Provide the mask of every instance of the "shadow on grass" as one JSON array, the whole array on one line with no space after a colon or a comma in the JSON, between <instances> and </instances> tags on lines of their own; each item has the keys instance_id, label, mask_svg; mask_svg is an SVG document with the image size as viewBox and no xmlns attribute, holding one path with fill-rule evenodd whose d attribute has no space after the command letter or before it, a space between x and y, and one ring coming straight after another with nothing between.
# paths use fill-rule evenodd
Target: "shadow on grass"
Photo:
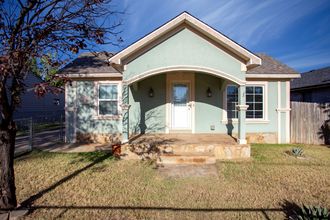
<instances>
[{"instance_id":1,"label":"shadow on grass","mask_svg":"<svg viewBox=\"0 0 330 220\"><path fill-rule=\"evenodd\" d=\"M270 208L266 209L260 208L240 208L236 209L226 208L203 209L195 208L186 208L164 207L143 207L123 206L34 206L29 208L30 212L39 209L63 209L65 213L68 209L77 210L151 210L157 210L161 211L165 210L174 211L178 211L199 212L260 212L264 215L265 219L269 220L271 219L267 214L266 212L285 212L285 210L281 208Z\"/></svg>"},{"instance_id":2,"label":"shadow on grass","mask_svg":"<svg viewBox=\"0 0 330 220\"><path fill-rule=\"evenodd\" d=\"M283 208L283 209L286 216L286 219L290 219L290 215L291 216L297 215L297 213L300 213L301 209L296 203L288 201L289 200L284 200L282 204L279 205Z\"/></svg>"},{"instance_id":3,"label":"shadow on grass","mask_svg":"<svg viewBox=\"0 0 330 220\"><path fill-rule=\"evenodd\" d=\"M34 206L28 209L32 211L39 209L63 209L60 215L61 216L66 212L71 209L72 210L156 210L163 211L165 210L174 211L201 212L258 212L262 213L265 219L269 220L272 219L268 216L267 212L282 212L287 217L284 219L289 219L293 216L300 212L300 207L296 203L288 201L289 200L285 200L279 204L282 208L215 208L209 209L187 208L163 207L145 207L123 206Z\"/></svg>"},{"instance_id":4,"label":"shadow on grass","mask_svg":"<svg viewBox=\"0 0 330 220\"><path fill-rule=\"evenodd\" d=\"M34 202L35 201L40 198L45 194L53 190L57 187L66 182L70 180L79 174L83 172L97 164L102 162L107 159L111 157L113 155L110 153L79 153L78 156L85 156L88 160L92 162L88 165L74 172L66 177L63 178L48 188L32 196L21 203L21 206L29 208ZM55 153L51 153L49 154L53 154Z\"/></svg>"}]
</instances>

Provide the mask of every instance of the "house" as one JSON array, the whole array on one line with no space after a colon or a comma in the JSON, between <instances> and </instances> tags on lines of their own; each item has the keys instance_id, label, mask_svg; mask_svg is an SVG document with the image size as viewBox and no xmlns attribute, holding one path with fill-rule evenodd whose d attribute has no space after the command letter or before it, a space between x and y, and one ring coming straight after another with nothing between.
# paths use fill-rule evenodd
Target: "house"
<instances>
[{"instance_id":1,"label":"house","mask_svg":"<svg viewBox=\"0 0 330 220\"><path fill-rule=\"evenodd\" d=\"M330 103L330 67L326 67L320 69L314 70L304 73L302 73L301 78L297 79L293 79L291 82L291 101L303 102L322 103Z\"/></svg>"},{"instance_id":2,"label":"house","mask_svg":"<svg viewBox=\"0 0 330 220\"><path fill-rule=\"evenodd\" d=\"M24 80L26 92L20 96L22 101L19 108L16 106L14 114L14 119L21 119L39 116L56 115L64 115L65 113L64 109L65 103L65 92L59 93L58 92L58 96L51 93L49 93L43 97L37 99L34 91L27 91L33 87L33 85L44 81L32 72L29 72ZM6 84L7 89L11 84L12 78L9 78ZM8 95L9 101L11 96Z\"/></svg>"},{"instance_id":3,"label":"house","mask_svg":"<svg viewBox=\"0 0 330 220\"><path fill-rule=\"evenodd\" d=\"M237 144L244 144L248 142L271 143L290 143L290 79L300 77L300 73L264 53L253 53L186 12L184 12L121 51L113 54L108 58L103 55L96 57L90 53L84 53L71 63L60 70L59 74L67 74L73 80L72 87L66 85L66 141L71 142L108 142L115 138L121 139L123 143L128 143L131 134L157 133L167 134L176 133L207 134L229 134L237 138Z\"/></svg>"}]
</instances>

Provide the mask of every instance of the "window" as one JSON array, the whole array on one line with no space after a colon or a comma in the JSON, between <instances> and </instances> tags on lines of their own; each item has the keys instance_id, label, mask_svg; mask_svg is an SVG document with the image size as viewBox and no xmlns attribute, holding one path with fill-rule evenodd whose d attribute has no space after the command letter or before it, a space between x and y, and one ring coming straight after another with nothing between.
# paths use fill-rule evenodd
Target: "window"
<instances>
[{"instance_id":1,"label":"window","mask_svg":"<svg viewBox=\"0 0 330 220\"><path fill-rule=\"evenodd\" d=\"M91 119L100 120L108 119L111 120L118 120L122 118L122 113L120 105L122 104L122 81L114 80L106 80L102 81L94 81L94 114Z\"/></svg>"},{"instance_id":2,"label":"window","mask_svg":"<svg viewBox=\"0 0 330 220\"><path fill-rule=\"evenodd\" d=\"M60 99L54 99L54 105L59 105L60 103Z\"/></svg>"},{"instance_id":3,"label":"window","mask_svg":"<svg viewBox=\"0 0 330 220\"><path fill-rule=\"evenodd\" d=\"M249 107L246 112L246 118L249 119L263 119L264 117L264 107L263 105L264 101L264 97L263 86L248 86L247 85L245 94L246 96L246 104L250 106ZM238 117L238 110L236 109L236 105L238 105L238 87L236 86L227 86L227 118L230 119L237 119Z\"/></svg>"},{"instance_id":4,"label":"window","mask_svg":"<svg viewBox=\"0 0 330 220\"><path fill-rule=\"evenodd\" d=\"M227 89L227 116L229 119L238 118L238 110L236 109L236 105L238 105L238 87L236 86L228 86Z\"/></svg>"},{"instance_id":5,"label":"window","mask_svg":"<svg viewBox=\"0 0 330 220\"><path fill-rule=\"evenodd\" d=\"M261 119L263 118L263 87L259 86L247 86L246 89L246 104L250 106L249 107L246 112L246 118L250 118Z\"/></svg>"},{"instance_id":6,"label":"window","mask_svg":"<svg viewBox=\"0 0 330 220\"><path fill-rule=\"evenodd\" d=\"M99 90L98 95L99 93L98 102L98 107L99 105L98 111L99 109L98 115L118 115L119 102L118 99L118 85L112 84L114 85L99 85L98 90Z\"/></svg>"}]
</instances>

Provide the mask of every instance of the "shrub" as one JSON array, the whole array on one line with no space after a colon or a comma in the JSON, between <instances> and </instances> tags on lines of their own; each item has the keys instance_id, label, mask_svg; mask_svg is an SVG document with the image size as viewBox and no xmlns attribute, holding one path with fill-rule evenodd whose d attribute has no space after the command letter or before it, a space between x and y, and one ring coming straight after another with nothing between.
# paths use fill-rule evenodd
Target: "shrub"
<instances>
[{"instance_id":1,"label":"shrub","mask_svg":"<svg viewBox=\"0 0 330 220\"><path fill-rule=\"evenodd\" d=\"M291 154L296 157L302 157L303 156L303 152L302 149L298 148L294 148L291 150Z\"/></svg>"},{"instance_id":2,"label":"shrub","mask_svg":"<svg viewBox=\"0 0 330 220\"><path fill-rule=\"evenodd\" d=\"M327 208L326 206L323 210L320 205L319 203L318 208L314 208L313 204L311 204L308 208L303 205L302 208L302 215L298 215L296 219L303 220L330 220L330 216Z\"/></svg>"}]
</instances>

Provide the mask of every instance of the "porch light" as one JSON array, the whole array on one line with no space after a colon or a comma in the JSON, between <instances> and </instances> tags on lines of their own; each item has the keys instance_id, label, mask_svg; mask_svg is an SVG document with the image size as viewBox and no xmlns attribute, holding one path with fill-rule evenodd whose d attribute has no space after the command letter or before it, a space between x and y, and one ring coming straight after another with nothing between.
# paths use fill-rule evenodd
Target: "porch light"
<instances>
[{"instance_id":1,"label":"porch light","mask_svg":"<svg viewBox=\"0 0 330 220\"><path fill-rule=\"evenodd\" d=\"M212 91L210 90L210 86L207 91L207 97L212 97Z\"/></svg>"},{"instance_id":2,"label":"porch light","mask_svg":"<svg viewBox=\"0 0 330 220\"><path fill-rule=\"evenodd\" d=\"M152 88L152 86L149 91L149 97L154 97L154 92Z\"/></svg>"}]
</instances>

